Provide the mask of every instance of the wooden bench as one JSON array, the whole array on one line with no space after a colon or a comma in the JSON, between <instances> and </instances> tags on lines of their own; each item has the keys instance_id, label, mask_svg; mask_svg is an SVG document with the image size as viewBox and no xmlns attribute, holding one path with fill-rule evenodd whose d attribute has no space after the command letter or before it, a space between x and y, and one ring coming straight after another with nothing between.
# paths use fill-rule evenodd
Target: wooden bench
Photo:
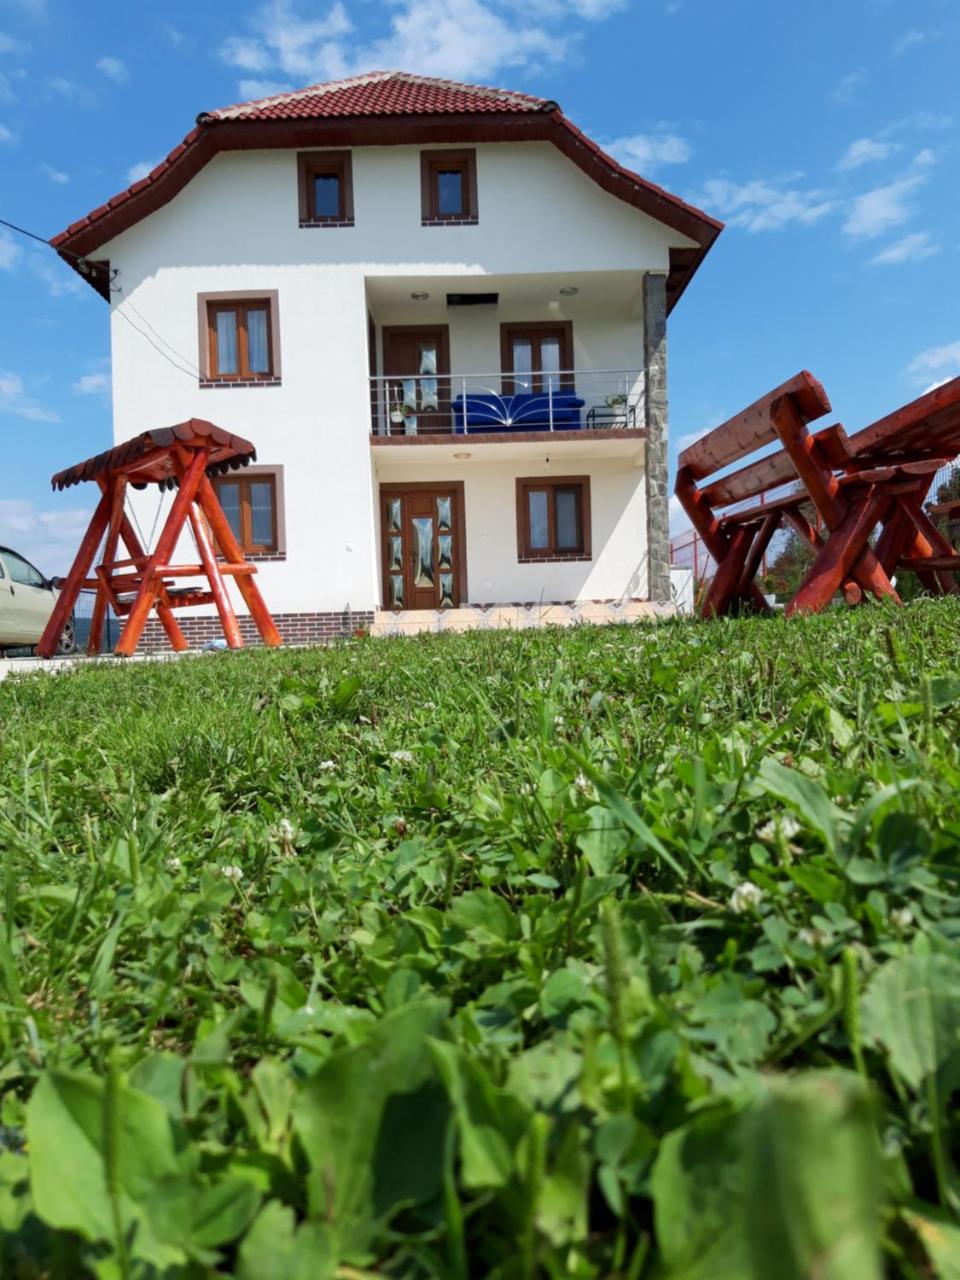
<instances>
[{"instance_id":1,"label":"wooden bench","mask_svg":"<svg viewBox=\"0 0 960 1280\"><path fill-rule=\"evenodd\" d=\"M809 373L803 371L695 442L680 454L675 493L718 567L700 609L703 616L712 617L746 605L765 613L769 608L754 579L774 534L787 523L815 549L814 562L786 612L822 610L841 588L849 603L860 603L865 593L899 600L891 579L898 566L915 569L928 589L943 591L960 590L951 570L960 569L960 559L922 508L935 472L955 459L960 448L960 378L938 388L850 437L839 423L813 432L808 425L830 411L830 402L821 384ZM778 440L781 448L730 472L725 469ZM801 508L813 505L826 536L812 525ZM792 489L769 500L764 496L793 482ZM756 497L759 503L725 510ZM869 542L879 525L881 531L874 547Z\"/></svg>"}]
</instances>

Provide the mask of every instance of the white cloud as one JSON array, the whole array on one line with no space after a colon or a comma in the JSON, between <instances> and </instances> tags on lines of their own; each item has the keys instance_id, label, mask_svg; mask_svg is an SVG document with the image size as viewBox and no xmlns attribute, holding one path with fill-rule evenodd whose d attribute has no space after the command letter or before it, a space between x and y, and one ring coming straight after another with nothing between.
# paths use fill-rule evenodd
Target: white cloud
<instances>
[{"instance_id":1,"label":"white cloud","mask_svg":"<svg viewBox=\"0 0 960 1280\"><path fill-rule=\"evenodd\" d=\"M291 91L297 87L288 82L256 79L241 79L238 86L239 94L242 100L247 101L268 97L278 94Z\"/></svg>"},{"instance_id":2,"label":"white cloud","mask_svg":"<svg viewBox=\"0 0 960 1280\"><path fill-rule=\"evenodd\" d=\"M870 138L860 138L850 144L837 166L838 170L847 171L855 169L866 163L885 159L897 148L897 144Z\"/></svg>"},{"instance_id":3,"label":"white cloud","mask_svg":"<svg viewBox=\"0 0 960 1280\"><path fill-rule=\"evenodd\" d=\"M130 184L134 183L145 177L161 162L158 158L153 160L139 162L131 166L127 172L127 182Z\"/></svg>"},{"instance_id":4,"label":"white cloud","mask_svg":"<svg viewBox=\"0 0 960 1280\"><path fill-rule=\"evenodd\" d=\"M0 102L8 102L13 101L15 97L9 77L5 73L0 73Z\"/></svg>"},{"instance_id":5,"label":"white cloud","mask_svg":"<svg viewBox=\"0 0 960 1280\"><path fill-rule=\"evenodd\" d=\"M0 54L23 51L26 48L21 43L6 33L0 32Z\"/></svg>"},{"instance_id":6,"label":"white cloud","mask_svg":"<svg viewBox=\"0 0 960 1280\"><path fill-rule=\"evenodd\" d=\"M397 0L392 9L388 34L367 40L358 39L345 4L336 0L322 16L300 17L293 0L266 0L248 22L248 32L229 37L220 47L220 58L259 81L298 85L356 74L375 68L397 68L472 81L482 80L504 68L562 62L577 39L575 33L556 34L551 28L570 16L586 21L600 21L625 5L629 0L533 0L523 7L515 0Z\"/></svg>"},{"instance_id":7,"label":"white cloud","mask_svg":"<svg viewBox=\"0 0 960 1280\"><path fill-rule=\"evenodd\" d=\"M34 275L45 285L50 296L56 298L81 295L85 289L80 277L57 256L37 253L29 256L29 266Z\"/></svg>"},{"instance_id":8,"label":"white cloud","mask_svg":"<svg viewBox=\"0 0 960 1280\"><path fill-rule=\"evenodd\" d=\"M59 415L41 405L34 397L29 394L20 375L12 372L0 370L0 414L6 414L38 422L59 422Z\"/></svg>"},{"instance_id":9,"label":"white cloud","mask_svg":"<svg viewBox=\"0 0 960 1280\"><path fill-rule=\"evenodd\" d=\"M844 103L851 101L868 81L868 76L862 68L853 71L843 76L831 93L832 98L837 102Z\"/></svg>"},{"instance_id":10,"label":"white cloud","mask_svg":"<svg viewBox=\"0 0 960 1280\"><path fill-rule=\"evenodd\" d=\"M111 388L111 382L110 375L105 372L93 372L81 376L72 386L74 393L82 395L108 396Z\"/></svg>"},{"instance_id":11,"label":"white cloud","mask_svg":"<svg viewBox=\"0 0 960 1280\"><path fill-rule=\"evenodd\" d=\"M658 126L655 132L618 138L606 145L606 150L627 167L643 173L652 171L659 166L686 163L692 154L690 144L682 137L668 131L662 126Z\"/></svg>"},{"instance_id":12,"label":"white cloud","mask_svg":"<svg viewBox=\"0 0 960 1280\"><path fill-rule=\"evenodd\" d=\"M63 185L69 183L69 175L44 162L39 165L40 171L47 176L50 181L57 185Z\"/></svg>"},{"instance_id":13,"label":"white cloud","mask_svg":"<svg viewBox=\"0 0 960 1280\"><path fill-rule=\"evenodd\" d=\"M900 56L912 49L924 44L940 34L935 30L923 30L912 28L904 33L893 45L892 51L895 56Z\"/></svg>"},{"instance_id":14,"label":"white cloud","mask_svg":"<svg viewBox=\"0 0 960 1280\"><path fill-rule=\"evenodd\" d=\"M918 385L925 385L931 377L938 379L933 385L939 385L955 376L960 375L960 339L945 345L928 349L919 353L910 363L907 368L907 375L910 380Z\"/></svg>"},{"instance_id":15,"label":"white cloud","mask_svg":"<svg viewBox=\"0 0 960 1280\"><path fill-rule=\"evenodd\" d=\"M89 508L44 510L38 509L32 502L22 499L0 499L0 543L11 546L50 576L58 575L65 576L75 556L79 542L87 527L92 512Z\"/></svg>"},{"instance_id":16,"label":"white cloud","mask_svg":"<svg viewBox=\"0 0 960 1280\"><path fill-rule=\"evenodd\" d=\"M878 237L894 227L901 225L912 215L913 207L908 198L924 180L917 174L908 174L891 183L866 191L852 200L843 230L849 237L870 239Z\"/></svg>"},{"instance_id":17,"label":"white cloud","mask_svg":"<svg viewBox=\"0 0 960 1280\"><path fill-rule=\"evenodd\" d=\"M3 125L0 125L0 145L12 145L16 140L16 135L7 127Z\"/></svg>"},{"instance_id":18,"label":"white cloud","mask_svg":"<svg viewBox=\"0 0 960 1280\"><path fill-rule=\"evenodd\" d=\"M6 229L0 228L0 270L11 270L17 263L22 255L21 249L12 236Z\"/></svg>"},{"instance_id":19,"label":"white cloud","mask_svg":"<svg viewBox=\"0 0 960 1280\"><path fill-rule=\"evenodd\" d=\"M930 231L923 231L906 235L870 259L870 265L896 265L922 261L940 253L940 244L933 243Z\"/></svg>"},{"instance_id":20,"label":"white cloud","mask_svg":"<svg viewBox=\"0 0 960 1280\"><path fill-rule=\"evenodd\" d=\"M779 230L790 224L811 225L837 208L838 202L830 193L819 189L803 190L790 185L789 178L770 181L756 180L741 185L726 179L712 179L706 182L701 192L691 198L694 203L719 217L726 218L731 225L740 226L751 232Z\"/></svg>"},{"instance_id":21,"label":"white cloud","mask_svg":"<svg viewBox=\"0 0 960 1280\"><path fill-rule=\"evenodd\" d=\"M97 69L106 77L116 83L125 83L129 78L129 72L125 63L120 59L110 56L103 56L96 63Z\"/></svg>"}]
</instances>

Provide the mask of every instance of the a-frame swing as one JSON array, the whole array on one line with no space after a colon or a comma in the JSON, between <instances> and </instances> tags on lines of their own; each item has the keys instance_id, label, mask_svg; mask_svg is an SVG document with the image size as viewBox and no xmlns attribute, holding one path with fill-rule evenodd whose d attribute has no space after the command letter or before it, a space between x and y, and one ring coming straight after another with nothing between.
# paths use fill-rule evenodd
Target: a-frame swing
<instances>
[{"instance_id":1,"label":"a-frame swing","mask_svg":"<svg viewBox=\"0 0 960 1280\"><path fill-rule=\"evenodd\" d=\"M174 615L175 608L215 604L229 648L243 648L239 626L224 579L232 577L265 644L275 647L283 642L255 582L256 566L247 561L216 496L210 477L245 466L257 458L253 444L204 420L192 419L175 426L146 432L106 452L52 476L53 488L61 490L91 479L99 485L101 497L36 652L51 658L82 589L97 590L87 652L99 654L108 604L125 622L115 653L126 657L134 654L151 611L155 610L174 651L190 647ZM141 490L150 484L177 492L153 551L145 549L125 510L128 485ZM189 523L201 563L171 564L181 534ZM178 579L203 578L207 582L176 586ZM122 541L128 558L116 558ZM93 564L102 543L100 562Z\"/></svg>"}]
</instances>

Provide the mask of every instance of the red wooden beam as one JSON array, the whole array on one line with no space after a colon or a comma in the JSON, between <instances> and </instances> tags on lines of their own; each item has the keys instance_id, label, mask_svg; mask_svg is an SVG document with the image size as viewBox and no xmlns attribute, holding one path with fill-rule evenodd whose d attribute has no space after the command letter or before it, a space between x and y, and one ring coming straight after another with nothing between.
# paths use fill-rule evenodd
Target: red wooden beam
<instances>
[{"instance_id":1,"label":"red wooden beam","mask_svg":"<svg viewBox=\"0 0 960 1280\"><path fill-rule=\"evenodd\" d=\"M860 505L855 500L848 505L841 497L841 485L831 468L819 455L817 447L791 400L782 398L774 408L773 414L777 430L785 448L793 460L799 476L818 511L831 531L838 531L851 511ZM871 549L863 540L858 558L847 567L858 583L878 597L888 597L900 604L900 599Z\"/></svg>"},{"instance_id":2,"label":"red wooden beam","mask_svg":"<svg viewBox=\"0 0 960 1280\"><path fill-rule=\"evenodd\" d=\"M846 515L824 544L786 611L788 617L800 612L819 612L827 606L863 552L868 539L889 499L885 493L871 488L851 502Z\"/></svg>"},{"instance_id":3,"label":"red wooden beam","mask_svg":"<svg viewBox=\"0 0 960 1280\"><path fill-rule=\"evenodd\" d=\"M200 506L209 523L215 540L225 558L231 563L240 564L245 563L245 556L223 512L209 478L202 474L198 487L197 497ZM265 644L271 647L282 646L283 640L263 600L253 575L237 577L237 586Z\"/></svg>"},{"instance_id":4,"label":"red wooden beam","mask_svg":"<svg viewBox=\"0 0 960 1280\"><path fill-rule=\"evenodd\" d=\"M113 560L116 554L124 513L124 505L127 481L125 476L119 474L110 480L100 482L102 491L111 493L110 517L106 540L101 559L101 566ZM101 579L96 593L87 648L88 656L94 656L100 653L102 642L104 625L110 593L106 582Z\"/></svg>"},{"instance_id":5,"label":"red wooden beam","mask_svg":"<svg viewBox=\"0 0 960 1280\"><path fill-rule=\"evenodd\" d=\"M758 531L759 525L738 525L730 538L727 553L718 565L701 611L703 618L722 616L727 611L734 600L747 556Z\"/></svg>"},{"instance_id":6,"label":"red wooden beam","mask_svg":"<svg viewBox=\"0 0 960 1280\"><path fill-rule=\"evenodd\" d=\"M823 387L809 372L803 371L755 402L740 413L718 426L684 450L678 460L678 467L688 470L692 480L698 480L745 456L776 438L775 411L778 404L785 400L790 400L805 423L822 416L830 410L830 402Z\"/></svg>"},{"instance_id":7,"label":"red wooden beam","mask_svg":"<svg viewBox=\"0 0 960 1280\"><path fill-rule=\"evenodd\" d=\"M736 587L736 596L743 597L754 582L763 558L773 537L780 525L782 516L781 511L771 511L765 518L745 560L742 572Z\"/></svg>"},{"instance_id":8,"label":"red wooden beam","mask_svg":"<svg viewBox=\"0 0 960 1280\"><path fill-rule=\"evenodd\" d=\"M158 594L164 588L155 573L156 566L166 563L171 557L208 461L209 455L207 449L197 449L181 478L180 485L156 547L145 568L143 580L129 614L115 652L122 656L130 656L135 652L150 611Z\"/></svg>"},{"instance_id":9,"label":"red wooden beam","mask_svg":"<svg viewBox=\"0 0 960 1280\"><path fill-rule=\"evenodd\" d=\"M228 646L232 649L241 649L243 644L236 616L198 505L195 500L189 507L188 515L203 567L210 584L211 590Z\"/></svg>"},{"instance_id":10,"label":"red wooden beam","mask_svg":"<svg viewBox=\"0 0 960 1280\"><path fill-rule=\"evenodd\" d=\"M54 655L67 619L72 615L82 584L87 577L110 517L111 498L104 492L90 522L70 571L60 593L37 648L37 655L48 658Z\"/></svg>"},{"instance_id":11,"label":"red wooden beam","mask_svg":"<svg viewBox=\"0 0 960 1280\"><path fill-rule=\"evenodd\" d=\"M729 540L686 468L681 468L677 476L675 492L691 522L718 567L725 558L729 550ZM770 613L770 607L758 588L752 583L747 592L746 599L761 613Z\"/></svg>"}]
</instances>

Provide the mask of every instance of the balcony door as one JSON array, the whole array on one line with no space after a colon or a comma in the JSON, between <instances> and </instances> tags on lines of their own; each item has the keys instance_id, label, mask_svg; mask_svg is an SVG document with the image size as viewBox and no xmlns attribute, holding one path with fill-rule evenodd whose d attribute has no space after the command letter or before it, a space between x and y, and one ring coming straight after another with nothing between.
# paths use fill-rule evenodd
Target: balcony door
<instances>
[{"instance_id":1,"label":"balcony door","mask_svg":"<svg viewBox=\"0 0 960 1280\"><path fill-rule=\"evenodd\" d=\"M573 388L572 367L572 322L565 321L554 323L518 323L501 325L501 362L504 394L556 391Z\"/></svg>"},{"instance_id":2,"label":"balcony door","mask_svg":"<svg viewBox=\"0 0 960 1280\"><path fill-rule=\"evenodd\" d=\"M385 484L380 486L383 578L383 604L386 609L441 609L458 607L466 594L465 572L466 556L462 482L413 482L406 484Z\"/></svg>"},{"instance_id":3,"label":"balcony door","mask_svg":"<svg viewBox=\"0 0 960 1280\"><path fill-rule=\"evenodd\" d=\"M387 434L449 433L452 429L449 382L449 331L446 325L431 326L384 326L383 331L384 369L384 403L380 411L388 418Z\"/></svg>"}]
</instances>

